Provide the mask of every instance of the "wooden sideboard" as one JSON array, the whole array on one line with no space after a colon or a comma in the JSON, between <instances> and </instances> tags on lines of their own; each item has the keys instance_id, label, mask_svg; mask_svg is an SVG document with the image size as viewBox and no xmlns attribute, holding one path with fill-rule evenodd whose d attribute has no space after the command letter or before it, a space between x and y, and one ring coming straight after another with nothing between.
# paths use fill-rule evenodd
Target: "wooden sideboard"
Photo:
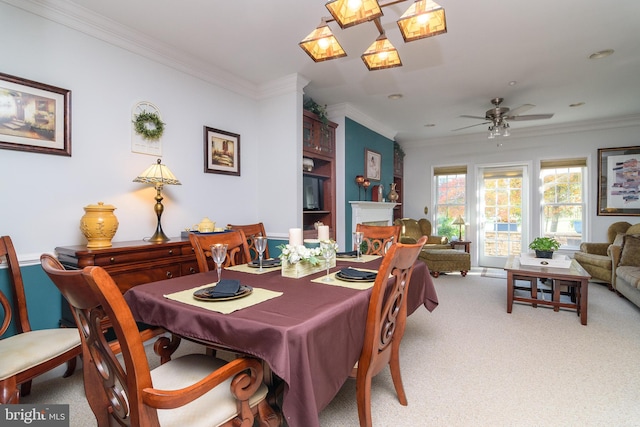
<instances>
[{"instance_id":1,"label":"wooden sideboard","mask_svg":"<svg viewBox=\"0 0 640 427\"><path fill-rule=\"evenodd\" d=\"M83 268L87 266L100 266L109 272L120 289L124 293L133 286L146 283L194 273L198 272L194 251L188 239L178 237L164 243L153 243L141 241L114 242L111 248L90 249L82 245L76 246L56 247L55 251L59 260L66 268L75 269Z\"/></svg>"}]
</instances>

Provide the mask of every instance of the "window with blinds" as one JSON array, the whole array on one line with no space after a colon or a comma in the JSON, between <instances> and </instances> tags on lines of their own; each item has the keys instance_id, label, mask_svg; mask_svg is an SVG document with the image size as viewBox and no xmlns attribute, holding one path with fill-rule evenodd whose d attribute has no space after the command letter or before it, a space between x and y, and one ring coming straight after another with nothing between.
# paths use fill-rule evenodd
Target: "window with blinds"
<instances>
[{"instance_id":1,"label":"window with blinds","mask_svg":"<svg viewBox=\"0 0 640 427\"><path fill-rule=\"evenodd\" d=\"M561 243L561 247L569 249L577 249L582 241L585 226L586 196L587 158L576 158L574 159L542 160L540 164L541 202L540 221L544 236L554 237Z\"/></svg>"},{"instance_id":2,"label":"window with blinds","mask_svg":"<svg viewBox=\"0 0 640 427\"><path fill-rule=\"evenodd\" d=\"M459 216L465 221L466 205L466 186L467 166L445 166L443 167L434 167L435 205L435 222L434 226L435 230L434 234L441 236L446 236L450 239L464 238L464 234L461 234L461 226L452 224Z\"/></svg>"}]
</instances>

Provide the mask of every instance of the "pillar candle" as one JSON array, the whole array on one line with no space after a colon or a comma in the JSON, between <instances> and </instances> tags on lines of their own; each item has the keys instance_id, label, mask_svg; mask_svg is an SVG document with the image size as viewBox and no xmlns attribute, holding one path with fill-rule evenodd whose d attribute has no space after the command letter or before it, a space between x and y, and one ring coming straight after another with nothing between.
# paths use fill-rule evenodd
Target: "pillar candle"
<instances>
[{"instance_id":1,"label":"pillar candle","mask_svg":"<svg viewBox=\"0 0 640 427\"><path fill-rule=\"evenodd\" d=\"M303 245L303 236L302 229L298 228L293 228L289 229L289 244L291 245L300 246L298 245Z\"/></svg>"},{"instance_id":2,"label":"pillar candle","mask_svg":"<svg viewBox=\"0 0 640 427\"><path fill-rule=\"evenodd\" d=\"M322 241L325 240L329 240L329 226L325 225L322 225L318 226L318 240Z\"/></svg>"}]
</instances>

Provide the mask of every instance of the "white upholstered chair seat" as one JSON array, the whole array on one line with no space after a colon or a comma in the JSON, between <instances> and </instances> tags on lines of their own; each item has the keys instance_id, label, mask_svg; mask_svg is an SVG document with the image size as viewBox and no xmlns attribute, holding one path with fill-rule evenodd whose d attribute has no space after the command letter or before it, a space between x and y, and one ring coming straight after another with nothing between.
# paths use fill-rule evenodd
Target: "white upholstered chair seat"
<instances>
[{"instance_id":1,"label":"white upholstered chair seat","mask_svg":"<svg viewBox=\"0 0 640 427\"><path fill-rule=\"evenodd\" d=\"M237 403L230 391L231 378L230 378L198 399L179 408L168 410L157 409L160 425L164 427L182 427L219 426L237 415ZM151 371L153 387L157 389L170 390L186 387L200 380L212 372L225 365L227 362L202 354L191 354L170 361ZM263 383L249 401L251 407L266 398L268 390Z\"/></svg>"},{"instance_id":2,"label":"white upholstered chair seat","mask_svg":"<svg viewBox=\"0 0 640 427\"><path fill-rule=\"evenodd\" d=\"M32 367L38 365L78 346L81 344L79 332L76 328L61 328L57 329L52 329L31 331L19 334L0 340L0 359L2 362L0 365L0 380L7 378Z\"/></svg>"}]
</instances>

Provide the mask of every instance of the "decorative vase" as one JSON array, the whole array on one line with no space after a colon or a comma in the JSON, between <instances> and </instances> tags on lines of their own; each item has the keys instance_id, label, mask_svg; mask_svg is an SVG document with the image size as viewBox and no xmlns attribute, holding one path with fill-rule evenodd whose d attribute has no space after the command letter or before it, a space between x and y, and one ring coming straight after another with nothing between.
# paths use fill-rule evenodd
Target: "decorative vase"
<instances>
[{"instance_id":1,"label":"decorative vase","mask_svg":"<svg viewBox=\"0 0 640 427\"><path fill-rule=\"evenodd\" d=\"M536 258L541 258L552 259L553 257L553 251L547 251L539 250L535 250L536 256Z\"/></svg>"},{"instance_id":2,"label":"decorative vase","mask_svg":"<svg viewBox=\"0 0 640 427\"><path fill-rule=\"evenodd\" d=\"M397 191L396 190L396 183L391 183L390 186L390 190L388 195L388 199L393 203L396 203L399 197L399 195Z\"/></svg>"},{"instance_id":3,"label":"decorative vase","mask_svg":"<svg viewBox=\"0 0 640 427\"><path fill-rule=\"evenodd\" d=\"M85 213L82 217L80 223L80 229L88 241L87 248L106 248L112 246L111 241L115 234L119 224L117 218L113 212L116 208L111 205L105 205L102 201L97 204L84 206Z\"/></svg>"}]
</instances>

